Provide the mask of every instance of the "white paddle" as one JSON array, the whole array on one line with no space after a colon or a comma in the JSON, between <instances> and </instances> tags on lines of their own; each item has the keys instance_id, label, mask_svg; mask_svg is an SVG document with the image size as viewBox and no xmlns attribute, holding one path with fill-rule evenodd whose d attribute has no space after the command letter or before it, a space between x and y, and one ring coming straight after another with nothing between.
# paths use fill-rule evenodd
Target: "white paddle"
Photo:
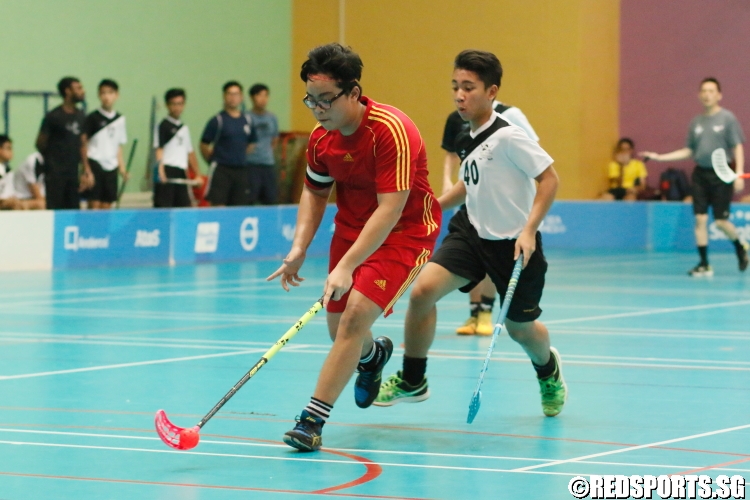
<instances>
[{"instance_id":1,"label":"white paddle","mask_svg":"<svg viewBox=\"0 0 750 500\"><path fill-rule=\"evenodd\" d=\"M719 178L724 182L729 184L734 182L738 178L750 178L750 174L737 174L729 165L727 160L726 151L722 148L717 148L712 153L711 157L713 169Z\"/></svg>"}]
</instances>

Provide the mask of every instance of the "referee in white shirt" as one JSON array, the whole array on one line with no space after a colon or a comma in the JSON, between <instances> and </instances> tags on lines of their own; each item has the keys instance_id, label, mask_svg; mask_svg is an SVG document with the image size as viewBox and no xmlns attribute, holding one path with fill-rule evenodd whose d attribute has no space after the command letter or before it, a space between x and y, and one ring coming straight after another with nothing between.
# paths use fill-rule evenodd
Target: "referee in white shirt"
<instances>
[{"instance_id":1,"label":"referee in white shirt","mask_svg":"<svg viewBox=\"0 0 750 500\"><path fill-rule=\"evenodd\" d=\"M184 90L179 88L172 88L165 93L165 101L168 112L168 116L163 119L154 133L154 144L156 148L156 158L158 162L158 181L155 186L154 195L154 207L159 208L182 207L190 207L192 204L187 185L172 181L179 179L188 179L186 170L189 166L194 178L200 179L200 175L197 158L192 145L190 133L187 125L179 121L186 102L186 94Z\"/></svg>"}]
</instances>

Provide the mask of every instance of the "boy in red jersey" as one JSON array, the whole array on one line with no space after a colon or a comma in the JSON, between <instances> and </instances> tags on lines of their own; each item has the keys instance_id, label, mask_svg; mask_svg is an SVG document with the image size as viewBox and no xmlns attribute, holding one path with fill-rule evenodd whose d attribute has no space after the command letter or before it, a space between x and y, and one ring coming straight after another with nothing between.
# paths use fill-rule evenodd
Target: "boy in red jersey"
<instances>
[{"instance_id":1,"label":"boy in red jersey","mask_svg":"<svg viewBox=\"0 0 750 500\"><path fill-rule=\"evenodd\" d=\"M284 435L284 442L302 451L312 451L320 449L322 428L335 402L356 369L359 373L355 385L355 403L362 408L370 406L378 393L383 368L391 356L393 345L386 336L372 340L371 327L380 314L390 315L393 306L429 259L439 232L441 213L428 182L425 148L418 129L406 115L394 107L379 104L364 96L359 81L363 64L359 55L335 42L310 51L300 73L308 91L303 100L319 123L310 135L307 153L308 163L305 187L301 196L292 248L279 269L267 279L281 278L281 287L298 286L303 279L298 274L309 246L321 222L332 187L336 183L338 212L335 218L335 230L330 249L329 274L324 287L324 296L329 332L334 343L321 371L313 397L301 414L295 427Z\"/></svg>"}]
</instances>

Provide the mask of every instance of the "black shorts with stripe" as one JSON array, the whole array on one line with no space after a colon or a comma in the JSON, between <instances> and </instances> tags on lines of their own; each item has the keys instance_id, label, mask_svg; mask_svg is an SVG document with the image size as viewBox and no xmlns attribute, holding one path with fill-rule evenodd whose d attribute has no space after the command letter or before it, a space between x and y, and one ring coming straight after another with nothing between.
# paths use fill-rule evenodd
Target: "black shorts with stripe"
<instances>
[{"instance_id":1,"label":"black shorts with stripe","mask_svg":"<svg viewBox=\"0 0 750 500\"><path fill-rule=\"evenodd\" d=\"M516 240L489 240L481 238L469 220L466 208L462 207L450 220L448 228L449 232L431 260L453 274L469 280L471 282L459 290L466 294L488 275L497 288L502 302L507 289L514 265L514 252ZM522 323L536 320L541 314L542 310L539 305L544 288L546 271L548 266L543 253L541 234L536 232L536 249L526 267L521 274L507 316L512 321Z\"/></svg>"}]
</instances>

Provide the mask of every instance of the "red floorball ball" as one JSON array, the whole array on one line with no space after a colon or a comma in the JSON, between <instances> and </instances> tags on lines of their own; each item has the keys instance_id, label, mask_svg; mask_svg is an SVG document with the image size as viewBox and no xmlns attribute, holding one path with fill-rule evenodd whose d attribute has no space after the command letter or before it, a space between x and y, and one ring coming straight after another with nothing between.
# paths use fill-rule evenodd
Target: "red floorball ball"
<instances>
[{"instance_id":1,"label":"red floorball ball","mask_svg":"<svg viewBox=\"0 0 750 500\"><path fill-rule=\"evenodd\" d=\"M199 439L199 432L192 428L180 431L179 448L184 450L191 449L197 446Z\"/></svg>"}]
</instances>

